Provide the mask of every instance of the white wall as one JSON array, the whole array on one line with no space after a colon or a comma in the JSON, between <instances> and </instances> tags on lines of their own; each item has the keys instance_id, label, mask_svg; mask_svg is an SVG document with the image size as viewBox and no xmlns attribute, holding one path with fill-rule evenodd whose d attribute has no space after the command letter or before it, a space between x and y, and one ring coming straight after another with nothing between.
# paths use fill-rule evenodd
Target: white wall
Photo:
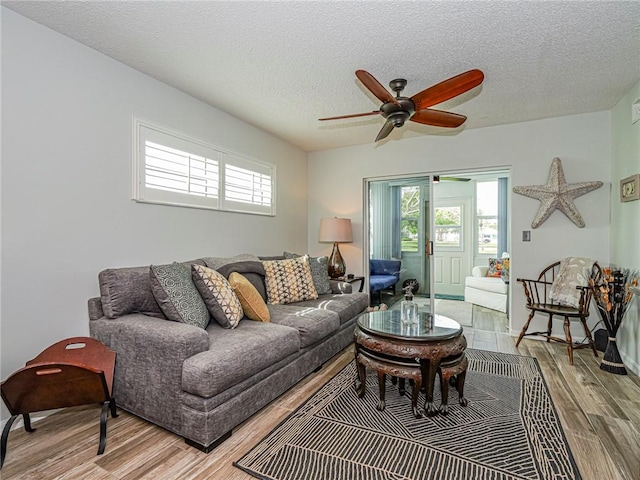
<instances>
[{"instance_id":1,"label":"white wall","mask_svg":"<svg viewBox=\"0 0 640 480\"><path fill-rule=\"evenodd\" d=\"M329 254L329 247L317 243L317 231L320 217L337 215L351 218L354 226L354 243L340 246L349 270L354 273L363 272L363 178L414 173L447 173L492 167L507 167L511 169L511 185L516 186L546 184L552 159L561 158L567 183L601 180L605 183L604 187L577 198L575 203L587 226L580 229L558 210L536 230L531 229L531 223L541 202L511 192L511 279L536 276L545 266L566 256L587 256L607 264L609 260L609 213L611 149L609 112L599 112L488 128L467 130L451 136L429 136L388 141L367 145L309 153L309 252ZM521 284L511 281L511 334L518 334L527 317ZM531 230L531 242L521 242L522 230ZM580 330L576 327L576 337L580 337Z\"/></svg>"},{"instance_id":2,"label":"white wall","mask_svg":"<svg viewBox=\"0 0 640 480\"><path fill-rule=\"evenodd\" d=\"M307 243L307 176L306 153L270 135L2 7L2 234L1 375L3 380L53 342L69 337L88 335L87 299L99 295L97 273L104 268L186 260L201 256L222 256L248 252L266 255L305 250ZM131 120L134 114L237 152L277 164L277 217L266 217L135 203L130 198Z\"/></svg>"},{"instance_id":3,"label":"white wall","mask_svg":"<svg viewBox=\"0 0 640 480\"><path fill-rule=\"evenodd\" d=\"M631 124L631 104L640 100L640 81L619 101L611 112L612 134L612 155L611 176L613 184L611 195L611 203L610 258L613 265L640 271L640 200L622 203L619 196L619 180L640 172L640 121ZM624 363L636 373L640 375L640 298L636 297L627 314L617 335L617 340Z\"/></svg>"}]
</instances>

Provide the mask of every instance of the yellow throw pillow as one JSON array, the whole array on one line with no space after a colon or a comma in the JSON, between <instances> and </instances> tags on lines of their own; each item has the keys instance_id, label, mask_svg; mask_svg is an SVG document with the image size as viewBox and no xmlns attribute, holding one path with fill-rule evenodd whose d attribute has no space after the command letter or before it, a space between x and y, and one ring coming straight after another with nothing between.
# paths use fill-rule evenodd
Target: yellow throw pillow
<instances>
[{"instance_id":1,"label":"yellow throw pillow","mask_svg":"<svg viewBox=\"0 0 640 480\"><path fill-rule=\"evenodd\" d=\"M229 282L234 292L240 301L244 313L248 319L265 322L270 322L270 314L267 306L259 292L249 281L246 277L236 272L232 272L229 276Z\"/></svg>"}]
</instances>

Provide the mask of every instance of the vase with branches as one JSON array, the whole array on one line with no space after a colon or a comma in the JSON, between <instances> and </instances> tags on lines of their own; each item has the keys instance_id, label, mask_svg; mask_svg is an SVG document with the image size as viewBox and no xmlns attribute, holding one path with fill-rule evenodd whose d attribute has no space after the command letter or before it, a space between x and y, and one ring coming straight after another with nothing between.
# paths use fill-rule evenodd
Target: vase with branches
<instances>
[{"instance_id":1,"label":"vase with branches","mask_svg":"<svg viewBox=\"0 0 640 480\"><path fill-rule=\"evenodd\" d=\"M608 341L600 369L617 374L626 375L627 371L622 361L616 342L616 336L619 328L632 301L634 294L631 288L638 286L638 272L628 269L600 267L597 262L593 265L589 281L589 285L595 305L608 334Z\"/></svg>"}]
</instances>

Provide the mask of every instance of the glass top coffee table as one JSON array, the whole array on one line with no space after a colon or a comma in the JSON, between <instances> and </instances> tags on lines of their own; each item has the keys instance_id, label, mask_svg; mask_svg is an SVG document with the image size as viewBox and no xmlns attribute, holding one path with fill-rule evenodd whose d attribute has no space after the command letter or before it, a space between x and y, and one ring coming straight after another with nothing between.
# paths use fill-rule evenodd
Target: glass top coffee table
<instances>
[{"instance_id":1,"label":"glass top coffee table","mask_svg":"<svg viewBox=\"0 0 640 480\"><path fill-rule=\"evenodd\" d=\"M445 340L457 337L462 334L463 330L459 323L452 319L441 315L430 315L423 312L419 312L418 324L412 325L401 324L401 312L398 310L387 310L385 311L376 311L363 314L357 320L358 327L363 331L376 335L394 339L398 339L406 341Z\"/></svg>"},{"instance_id":2,"label":"glass top coffee table","mask_svg":"<svg viewBox=\"0 0 640 480\"><path fill-rule=\"evenodd\" d=\"M410 379L414 381L412 397L412 408L415 416L420 419L421 413L417 407L417 399L421 386L425 387L426 397L424 409L427 415L435 415L439 410L433 405L433 392L436 374L440 365L454 365L464 358L464 352L467 346L462 327L459 323L447 317L420 312L417 324L407 325L401 322L400 311L388 310L364 313L358 318L354 334L356 363L358 368L358 395L363 398L366 388L366 368L373 368L378 374L380 394L379 410L385 409L385 375Z\"/></svg>"}]
</instances>

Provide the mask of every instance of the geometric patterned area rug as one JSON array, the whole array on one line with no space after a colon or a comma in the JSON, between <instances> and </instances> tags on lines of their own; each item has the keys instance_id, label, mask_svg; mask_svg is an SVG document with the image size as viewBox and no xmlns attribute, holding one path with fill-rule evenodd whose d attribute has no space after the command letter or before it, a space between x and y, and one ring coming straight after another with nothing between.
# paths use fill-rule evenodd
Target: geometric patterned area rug
<instances>
[{"instance_id":1,"label":"geometric patterned area rug","mask_svg":"<svg viewBox=\"0 0 640 480\"><path fill-rule=\"evenodd\" d=\"M348 365L238 461L233 464L256 478L268 480L339 479L385 480L442 479L452 480L471 479L514 480L581 479L536 358L468 349L469 366L464 389L465 396L469 402L467 407L459 406L456 389L449 388L449 414L416 419L411 412L411 387L407 386L405 396L399 395L397 386L386 380L386 409L381 412L376 409L378 394L377 376L368 371L366 396L360 400L355 391L355 361ZM436 378L434 401L439 404L439 384ZM418 405L425 404L422 394Z\"/></svg>"}]
</instances>

